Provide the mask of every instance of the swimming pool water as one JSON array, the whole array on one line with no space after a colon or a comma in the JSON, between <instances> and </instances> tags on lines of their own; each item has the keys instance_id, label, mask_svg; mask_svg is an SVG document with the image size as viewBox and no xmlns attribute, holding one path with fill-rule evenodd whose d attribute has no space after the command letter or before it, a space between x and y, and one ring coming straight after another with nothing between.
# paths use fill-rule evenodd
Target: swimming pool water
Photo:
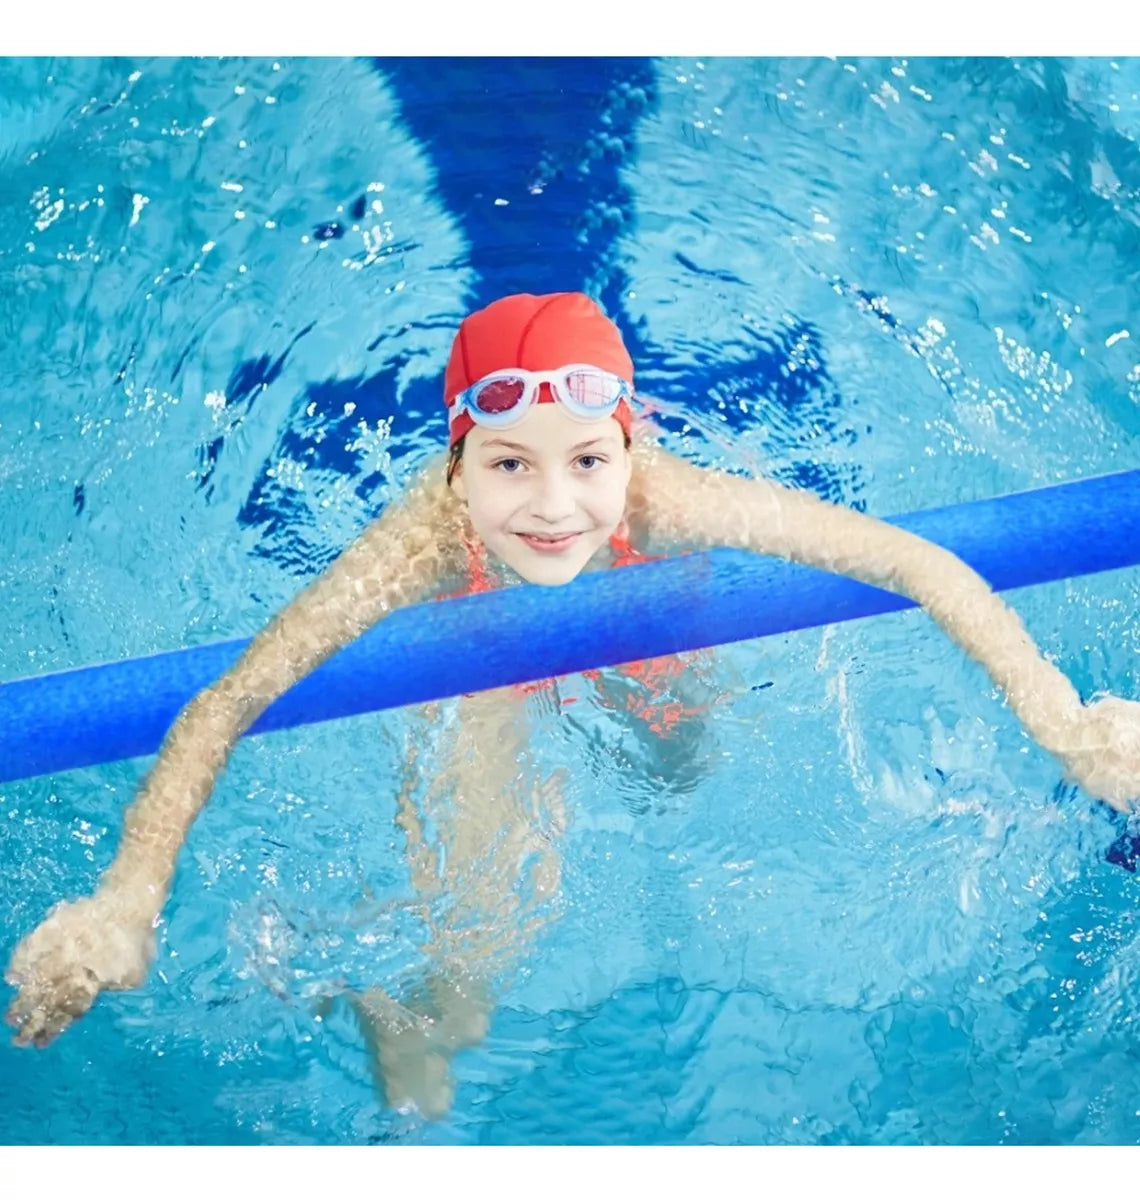
<instances>
[{"instance_id":1,"label":"swimming pool water","mask_svg":"<svg viewBox=\"0 0 1140 1200\"><path fill-rule=\"evenodd\" d=\"M660 399L671 446L699 460L766 472L877 514L910 511L1138 465L1140 364L1131 322L1138 274L1140 66L1108 60L591 60L232 60L112 60L0 62L0 587L10 618L0 657L3 679L252 633L341 548L442 442L440 372L462 313L507 291L589 289L624 328L644 392ZM316 1020L323 989L414 979L419 953L393 793L405 746L443 736L404 712L263 736L243 744L186 845L147 986L109 998L43 1054L0 1047L10 1142L1136 1142L1140 1137L1134 1022L1140 1003L1133 875L1104 857L1123 826L1062 781L1056 764L1024 736L985 676L915 612L723 649L715 673L726 699L704 729L662 751L603 715L573 724L535 706L537 762L572 763L560 914L505 983L487 1042L456 1058L457 1101L448 1119L430 1124L379 1105L358 1029L340 1008ZM0 787L1 959L60 896L84 893L108 861L145 762L126 762ZM1017 592L1011 598L1037 640L1087 696L1104 689L1135 697L1140 574L1134 570Z\"/></svg>"}]
</instances>

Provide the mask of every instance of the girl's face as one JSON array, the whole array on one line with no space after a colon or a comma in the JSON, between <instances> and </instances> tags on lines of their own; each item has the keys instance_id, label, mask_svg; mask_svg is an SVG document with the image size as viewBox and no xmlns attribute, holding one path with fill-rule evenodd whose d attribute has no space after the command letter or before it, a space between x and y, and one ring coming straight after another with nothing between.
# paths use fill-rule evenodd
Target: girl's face
<instances>
[{"instance_id":1,"label":"girl's face","mask_svg":"<svg viewBox=\"0 0 1140 1200\"><path fill-rule=\"evenodd\" d=\"M471 523L487 549L528 582L543 585L561 585L573 579L616 530L623 520L632 465L620 424L609 418L589 423L573 419L559 403L534 404L518 424L498 432L477 426L466 436L463 457L453 481L454 491L466 502Z\"/></svg>"}]
</instances>

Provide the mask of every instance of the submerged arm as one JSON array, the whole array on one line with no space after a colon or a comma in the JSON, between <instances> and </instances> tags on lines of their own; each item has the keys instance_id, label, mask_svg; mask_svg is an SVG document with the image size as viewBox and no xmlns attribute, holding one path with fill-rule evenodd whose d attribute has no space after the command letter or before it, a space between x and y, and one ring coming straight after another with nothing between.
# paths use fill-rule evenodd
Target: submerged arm
<instances>
[{"instance_id":1,"label":"submerged arm","mask_svg":"<svg viewBox=\"0 0 1140 1200\"><path fill-rule=\"evenodd\" d=\"M6 977L21 988L7 1018L19 1027L17 1041L43 1044L89 1007L100 989L133 987L141 982L153 953L153 925L166 900L177 857L192 822L204 806L238 739L276 698L393 609L426 598L445 571L444 548L458 541L444 530L457 510L438 468L427 472L400 503L394 504L254 638L230 671L186 705L166 736L156 762L127 813L119 849L93 897L60 906L15 949Z\"/></svg>"},{"instance_id":2,"label":"submerged arm","mask_svg":"<svg viewBox=\"0 0 1140 1200\"><path fill-rule=\"evenodd\" d=\"M1074 780L1124 811L1140 793L1140 705L1111 697L1085 707L1069 679L1040 653L1018 617L974 570L948 550L880 520L763 479L752 479L697 467L654 445L637 450L633 505L639 505L655 537L690 545L739 547L849 576L915 600L1001 686L1013 711L1036 740L1064 763Z\"/></svg>"}]
</instances>

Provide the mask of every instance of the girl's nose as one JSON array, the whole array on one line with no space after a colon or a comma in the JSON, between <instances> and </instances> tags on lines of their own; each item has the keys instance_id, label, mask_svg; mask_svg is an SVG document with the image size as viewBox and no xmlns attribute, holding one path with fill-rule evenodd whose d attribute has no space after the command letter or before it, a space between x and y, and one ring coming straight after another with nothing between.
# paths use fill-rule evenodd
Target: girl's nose
<instances>
[{"instance_id":1,"label":"girl's nose","mask_svg":"<svg viewBox=\"0 0 1140 1200\"><path fill-rule=\"evenodd\" d=\"M540 480L534 494L531 507L534 515L539 519L552 525L565 521L575 513L575 503L571 485L562 472L551 472Z\"/></svg>"}]
</instances>

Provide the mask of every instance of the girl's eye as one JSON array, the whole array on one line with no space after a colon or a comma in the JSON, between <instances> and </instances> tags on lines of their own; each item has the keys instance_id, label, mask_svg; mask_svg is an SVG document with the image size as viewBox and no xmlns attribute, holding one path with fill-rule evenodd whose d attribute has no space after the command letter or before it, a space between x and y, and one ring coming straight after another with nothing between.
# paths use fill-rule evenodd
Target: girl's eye
<instances>
[{"instance_id":1,"label":"girl's eye","mask_svg":"<svg viewBox=\"0 0 1140 1200\"><path fill-rule=\"evenodd\" d=\"M581 455L578 461L579 465L587 471L591 471L604 464L606 460L597 455L590 454Z\"/></svg>"},{"instance_id":2,"label":"girl's eye","mask_svg":"<svg viewBox=\"0 0 1140 1200\"><path fill-rule=\"evenodd\" d=\"M518 473L522 466L521 460L514 458L506 458L496 462L494 465L495 469L510 474Z\"/></svg>"}]
</instances>

